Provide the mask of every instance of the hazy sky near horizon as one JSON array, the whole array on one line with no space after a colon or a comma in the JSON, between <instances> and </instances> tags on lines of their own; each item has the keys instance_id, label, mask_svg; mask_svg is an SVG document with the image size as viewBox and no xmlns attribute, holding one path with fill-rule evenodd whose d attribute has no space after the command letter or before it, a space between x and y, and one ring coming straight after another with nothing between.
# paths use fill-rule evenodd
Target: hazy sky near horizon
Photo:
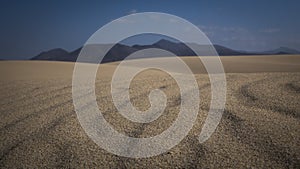
<instances>
[{"instance_id":1,"label":"hazy sky near horizon","mask_svg":"<svg viewBox=\"0 0 300 169\"><path fill-rule=\"evenodd\" d=\"M83 45L90 36L102 26L113 20L131 13L144 12L162 12L172 14L183 18L198 26L210 39L215 44L219 44L236 50L259 51L274 49L281 46L288 47L300 50L300 22L299 18L300 14L300 1L294 0L247 0L241 1L237 0L219 1L208 0L206 1L197 0L193 1L178 1L174 0L170 1L118 1L90 1L68 0L64 1L54 0L49 1L29 0L25 1L9 0L2 0L0 14L1 21L0 42L0 59L23 59L32 57L40 53L55 48L61 48L71 51ZM145 40L137 39L137 43L153 43L156 39L154 38Z\"/></svg>"}]
</instances>

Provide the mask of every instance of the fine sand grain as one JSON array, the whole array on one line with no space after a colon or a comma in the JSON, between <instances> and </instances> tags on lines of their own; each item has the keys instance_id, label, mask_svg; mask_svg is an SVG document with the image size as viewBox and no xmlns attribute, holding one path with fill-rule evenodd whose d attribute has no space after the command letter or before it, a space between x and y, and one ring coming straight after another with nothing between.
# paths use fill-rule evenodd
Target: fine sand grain
<instances>
[{"instance_id":1,"label":"fine sand grain","mask_svg":"<svg viewBox=\"0 0 300 169\"><path fill-rule=\"evenodd\" d=\"M215 132L208 141L202 144L197 140L207 114L211 98L209 78L197 57L184 57L183 59L191 68L195 74L200 90L201 100L199 113L195 124L187 137L179 144L167 152L155 157L148 158L134 159L116 156L98 147L86 134L78 122L72 100L72 75L74 63L35 61L0 61L0 168L51 168L55 167L62 168L201 168L300 168L300 56L294 55L279 56L242 56L222 57L227 81L227 93L226 108L221 121ZM161 117L151 123L143 124L131 122L119 114L112 101L110 90L111 76L119 62L102 64L97 74L96 89L96 95L99 108L103 113L105 118L117 131L133 137L150 137L159 134L169 127L176 118L180 107L180 96L179 89L174 79L164 72L157 70L150 70L139 73L130 84L130 100L138 110L147 110L150 105L148 98L149 92L153 89L162 89L168 98L167 107ZM169 59L161 58L156 61L164 62Z\"/></svg>"}]
</instances>

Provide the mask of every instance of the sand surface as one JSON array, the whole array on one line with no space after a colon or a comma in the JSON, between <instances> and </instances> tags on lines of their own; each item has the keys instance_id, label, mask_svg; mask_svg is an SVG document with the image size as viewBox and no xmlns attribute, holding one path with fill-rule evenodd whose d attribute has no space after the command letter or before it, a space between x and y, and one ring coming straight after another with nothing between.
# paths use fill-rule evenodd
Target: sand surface
<instances>
[{"instance_id":1,"label":"sand surface","mask_svg":"<svg viewBox=\"0 0 300 169\"><path fill-rule=\"evenodd\" d=\"M227 81L227 94L226 109L218 128L209 140L202 144L197 140L209 108L211 94L208 76L196 57L184 57L183 60L192 68L200 88L201 100L199 113L195 124L188 136L172 149L158 156L142 159L134 159L116 156L100 148L89 138L80 125L77 119L72 100L72 75L74 63L35 61L0 61L0 168L35 168L39 167L82 168L213 168L300 168L300 56L283 56L242 56L222 57ZM96 84L96 92L99 109L103 112L105 118L118 131L133 137L149 137L159 134L169 127L176 118L180 107L180 97L179 89L174 79L164 72L156 70L145 71L137 75L132 82L130 88L130 97L133 104L139 110L147 110L150 105L148 98L150 90L159 88L164 91L168 99L166 110L161 117L151 123L145 124L134 123L121 116L113 105L110 90L110 78L118 63L102 64L98 72ZM157 61L166 61L164 57Z\"/></svg>"}]
</instances>

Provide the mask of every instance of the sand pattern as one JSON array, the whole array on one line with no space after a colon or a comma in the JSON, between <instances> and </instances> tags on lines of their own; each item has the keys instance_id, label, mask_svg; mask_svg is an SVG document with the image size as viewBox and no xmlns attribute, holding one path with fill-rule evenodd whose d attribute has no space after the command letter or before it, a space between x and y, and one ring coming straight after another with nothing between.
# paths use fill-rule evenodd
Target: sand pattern
<instances>
[{"instance_id":1,"label":"sand pattern","mask_svg":"<svg viewBox=\"0 0 300 169\"><path fill-rule=\"evenodd\" d=\"M197 140L207 114L210 102L210 86L208 75L204 73L195 74L200 90L201 100L199 113L195 125L186 138L178 145L167 152L158 156L144 159L133 159L117 156L107 152L96 145L86 134L78 122L72 101L72 92L71 79L73 65L69 63L10 62L6 63L2 62L1 72L9 70L12 65L18 65L27 71L19 71L11 76L3 75L0 84L0 168L31 168L42 167L51 168L55 167L62 168L165 168L261 168L300 168L300 162L300 89L300 71L295 71L295 66L289 71L271 71L246 73L235 71L239 68L230 69L231 73L226 73L227 83L227 94L226 109L218 128L209 140L202 144ZM105 72L99 73L96 84L96 92L99 109L103 112L105 119L118 131L133 137L149 137L159 134L169 127L177 117L180 106L180 97L179 89L175 81L166 73L156 70L145 71L137 75L130 85L130 98L133 105L139 110L147 110L150 105L148 98L150 91L158 88L165 92L168 99L165 111L157 120L144 124L131 122L118 113L112 102L110 91L110 76L113 71L114 64L103 65ZM46 64L41 66L40 71L33 75L39 64Z\"/></svg>"}]
</instances>

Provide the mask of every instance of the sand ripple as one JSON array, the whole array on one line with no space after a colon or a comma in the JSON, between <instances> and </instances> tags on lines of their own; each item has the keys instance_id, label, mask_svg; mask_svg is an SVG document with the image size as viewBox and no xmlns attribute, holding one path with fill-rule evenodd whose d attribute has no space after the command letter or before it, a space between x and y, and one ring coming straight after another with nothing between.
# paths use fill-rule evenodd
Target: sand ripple
<instances>
[{"instance_id":1,"label":"sand ripple","mask_svg":"<svg viewBox=\"0 0 300 169\"><path fill-rule=\"evenodd\" d=\"M204 74L195 75L200 88L201 100L199 113L197 121L190 133L181 143L169 151L161 155L145 159L132 159L115 156L98 147L94 142L90 140L78 122L72 102L71 85L71 79L54 79L42 80L38 79L0 82L1 97L0 108L0 168L31 168L42 167L51 168L55 167L64 168L163 168L171 167L190 168L300 168L300 108L299 103L300 73L273 73L227 73L227 87L228 85L226 108L221 122L216 131L207 142L200 144L198 138L210 104L210 87L208 76ZM137 77L132 83L130 91L132 104L140 110L146 110L149 106L148 93L155 88L159 88L164 91L168 98L166 111L156 120L148 124L141 124L132 122L126 119L118 113L112 102L109 79L105 78L96 82L96 92L99 108L103 113L106 120L112 124L116 130L133 137L149 137L159 134L171 125L176 118L179 111L180 101L179 90L174 80L165 73L155 71L143 76Z\"/></svg>"}]
</instances>

